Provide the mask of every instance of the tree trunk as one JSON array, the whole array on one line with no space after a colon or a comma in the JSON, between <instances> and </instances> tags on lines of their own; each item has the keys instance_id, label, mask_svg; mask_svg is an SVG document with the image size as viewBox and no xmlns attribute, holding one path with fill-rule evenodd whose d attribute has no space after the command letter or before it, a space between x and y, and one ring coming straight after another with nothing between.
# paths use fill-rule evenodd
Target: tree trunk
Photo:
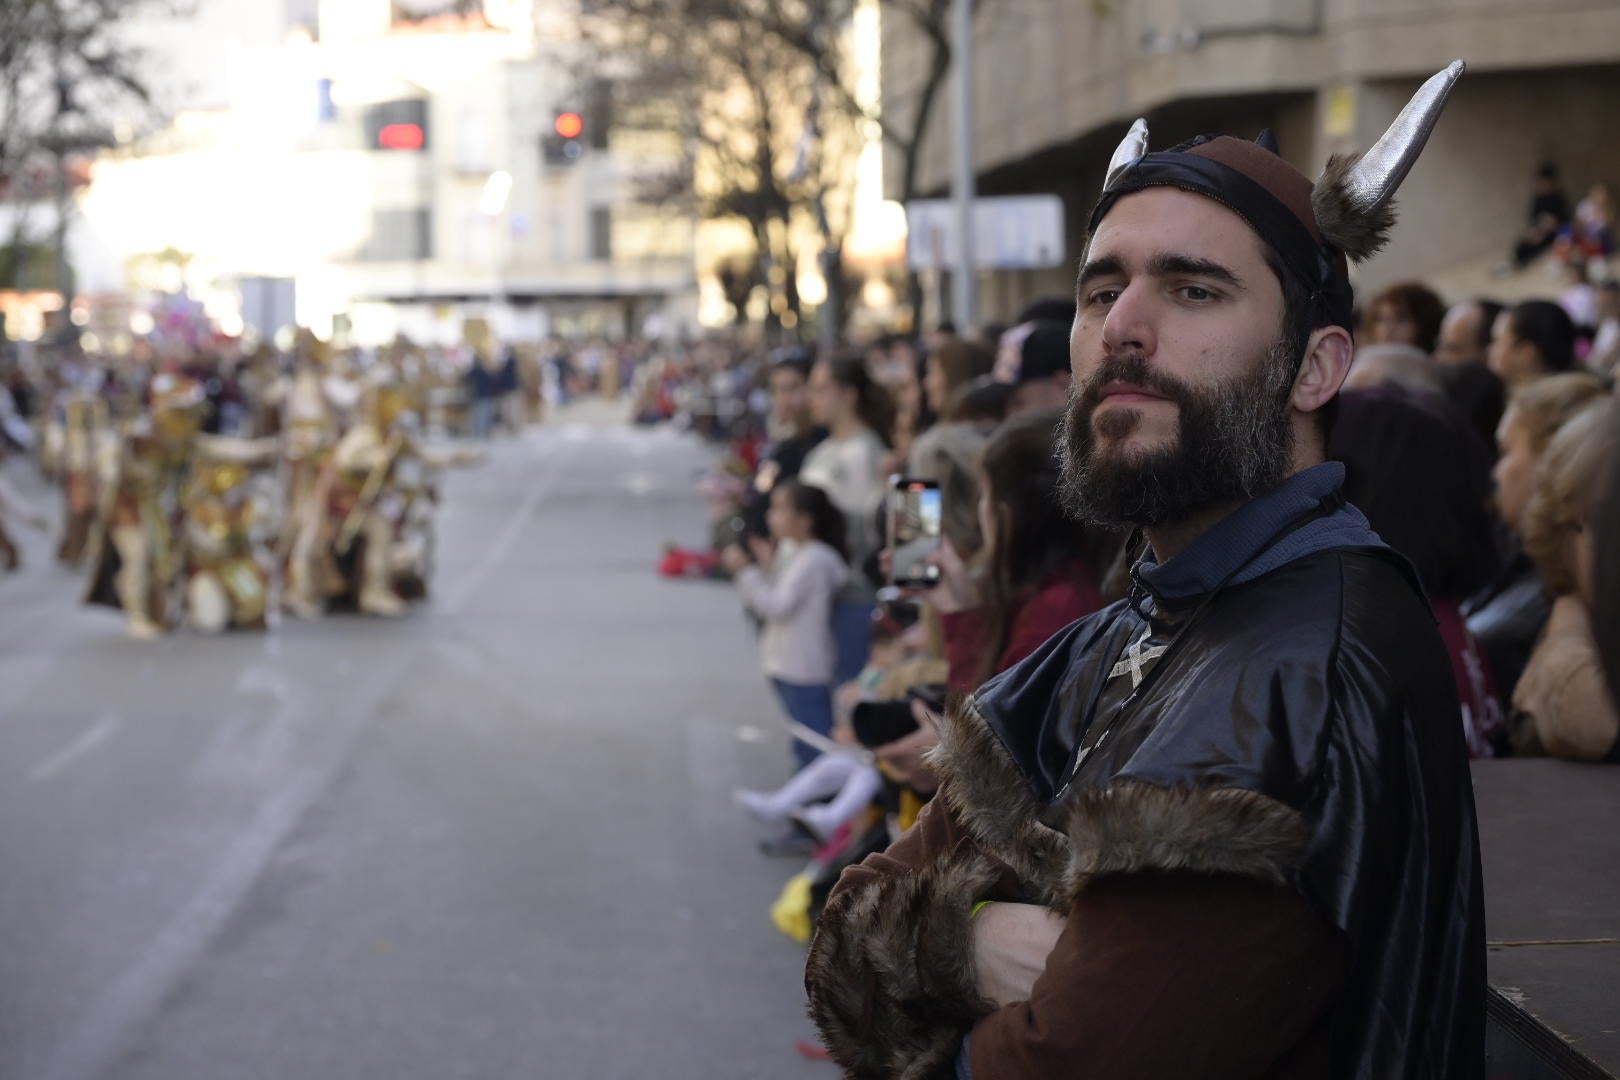
<instances>
[{"instance_id":1,"label":"tree trunk","mask_svg":"<svg viewBox=\"0 0 1620 1080\"><path fill-rule=\"evenodd\" d=\"M918 196L918 174L923 143L928 123L938 96L951 67L952 53L948 40L936 36L927 77L919 94L911 137L902 143L902 167L900 193L902 205L907 205ZM912 311L912 328L914 333L921 331L924 315L924 296L920 275L909 267L909 258L906 279L906 300Z\"/></svg>"}]
</instances>

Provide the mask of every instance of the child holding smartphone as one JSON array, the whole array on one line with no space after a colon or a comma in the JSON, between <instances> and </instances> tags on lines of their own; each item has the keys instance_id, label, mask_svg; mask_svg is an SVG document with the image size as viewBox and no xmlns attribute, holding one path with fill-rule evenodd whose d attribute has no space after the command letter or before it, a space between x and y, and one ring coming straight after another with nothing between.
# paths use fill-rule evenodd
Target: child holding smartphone
<instances>
[{"instance_id":1,"label":"child holding smartphone","mask_svg":"<svg viewBox=\"0 0 1620 1080\"><path fill-rule=\"evenodd\" d=\"M751 541L753 560L737 545L722 552L722 564L732 574L744 606L765 623L761 643L761 667L791 719L821 736L830 736L833 725L832 685L838 660L832 625L834 599L850 577L844 551L845 519L821 489L794 481L779 484L772 494L766 520L774 544L758 539ZM800 768L816 758L818 749L796 739L792 749Z\"/></svg>"}]
</instances>

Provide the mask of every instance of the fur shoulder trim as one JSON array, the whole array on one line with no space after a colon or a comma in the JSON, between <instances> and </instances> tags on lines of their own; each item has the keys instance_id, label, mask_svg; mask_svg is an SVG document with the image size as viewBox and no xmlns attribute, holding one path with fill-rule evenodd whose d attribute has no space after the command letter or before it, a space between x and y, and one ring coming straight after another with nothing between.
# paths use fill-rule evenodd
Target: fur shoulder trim
<instances>
[{"instance_id":1,"label":"fur shoulder trim","mask_svg":"<svg viewBox=\"0 0 1620 1080\"><path fill-rule=\"evenodd\" d=\"M1312 211L1324 241L1341 252L1352 262L1364 261L1383 248L1397 219L1397 212L1393 196L1369 208L1365 204L1365 195L1351 190L1354 167L1361 159L1361 154L1336 155L1330 157L1312 192Z\"/></svg>"},{"instance_id":2,"label":"fur shoulder trim","mask_svg":"<svg viewBox=\"0 0 1620 1080\"><path fill-rule=\"evenodd\" d=\"M1148 871L1183 871L1207 874L1233 874L1291 888L1309 838L1309 829L1300 813L1260 793L1235 788L1165 787L1134 781L1123 781L1076 795L1069 809L1069 833L1074 853L1062 894L1070 902L1094 878Z\"/></svg>"},{"instance_id":3,"label":"fur shoulder trim","mask_svg":"<svg viewBox=\"0 0 1620 1080\"><path fill-rule=\"evenodd\" d=\"M1067 838L1040 821L1040 806L1031 787L997 735L990 728L971 697L951 709L940 725L939 740L926 759L940 780L940 794L958 820L984 851L1005 863L1045 900L1055 899L1069 855Z\"/></svg>"}]
</instances>

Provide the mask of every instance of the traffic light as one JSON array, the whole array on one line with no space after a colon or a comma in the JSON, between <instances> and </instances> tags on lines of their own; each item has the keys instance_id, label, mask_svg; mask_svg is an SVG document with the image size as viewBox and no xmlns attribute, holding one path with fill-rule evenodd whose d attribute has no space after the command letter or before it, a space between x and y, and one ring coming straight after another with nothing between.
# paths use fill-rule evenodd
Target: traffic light
<instances>
[{"instance_id":1,"label":"traffic light","mask_svg":"<svg viewBox=\"0 0 1620 1080\"><path fill-rule=\"evenodd\" d=\"M560 165L572 164L582 157L585 145L583 139L585 128L584 120L578 112L564 111L557 114L554 120L552 131L542 136L542 153L547 164Z\"/></svg>"},{"instance_id":2,"label":"traffic light","mask_svg":"<svg viewBox=\"0 0 1620 1080\"><path fill-rule=\"evenodd\" d=\"M428 149L428 112L426 99L405 99L374 104L366 108L363 120L368 148L374 150L416 152Z\"/></svg>"}]
</instances>

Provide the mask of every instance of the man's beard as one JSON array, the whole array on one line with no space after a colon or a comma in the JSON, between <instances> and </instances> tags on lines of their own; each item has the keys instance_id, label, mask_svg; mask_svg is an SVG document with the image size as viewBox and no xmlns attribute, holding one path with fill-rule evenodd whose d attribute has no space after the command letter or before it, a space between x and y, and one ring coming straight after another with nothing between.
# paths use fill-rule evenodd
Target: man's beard
<instances>
[{"instance_id":1,"label":"man's beard","mask_svg":"<svg viewBox=\"0 0 1620 1080\"><path fill-rule=\"evenodd\" d=\"M1062 466L1061 494L1066 511L1079 520L1110 527L1163 525L1189 520L1224 503L1249 500L1277 486L1289 473L1294 442L1289 401L1296 367L1291 347L1281 342L1270 349L1252 371L1199 388L1155 370L1138 354L1110 356L1070 400L1060 438ZM1100 442L1120 444L1144 419L1138 409L1116 406L1104 413L1095 431L1092 423L1103 387L1115 381L1129 382L1166 398L1177 406L1177 433L1173 443L1129 454Z\"/></svg>"}]
</instances>

